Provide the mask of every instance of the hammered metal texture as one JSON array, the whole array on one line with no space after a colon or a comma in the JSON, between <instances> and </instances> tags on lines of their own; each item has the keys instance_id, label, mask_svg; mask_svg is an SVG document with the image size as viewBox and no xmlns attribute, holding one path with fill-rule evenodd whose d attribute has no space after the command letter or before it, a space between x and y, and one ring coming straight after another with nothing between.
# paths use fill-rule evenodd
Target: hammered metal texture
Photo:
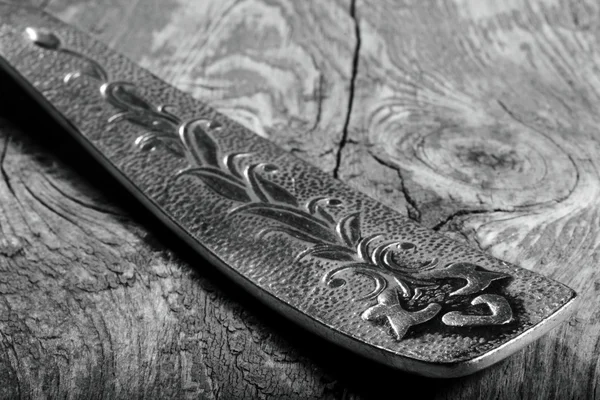
<instances>
[{"instance_id":1,"label":"hammered metal texture","mask_svg":"<svg viewBox=\"0 0 600 400\"><path fill-rule=\"evenodd\" d=\"M42 13L0 4L0 56L8 63L4 67L27 82L58 115L62 115L99 160L116 167L124 183L150 201L151 208L188 237L197 249L250 291L318 333L353 350L397 367L428 375L462 375L499 360L551 327L541 323L557 318L576 295L566 286L496 259L422 227L289 154L222 115L172 87L97 42Z\"/></svg>"}]
</instances>

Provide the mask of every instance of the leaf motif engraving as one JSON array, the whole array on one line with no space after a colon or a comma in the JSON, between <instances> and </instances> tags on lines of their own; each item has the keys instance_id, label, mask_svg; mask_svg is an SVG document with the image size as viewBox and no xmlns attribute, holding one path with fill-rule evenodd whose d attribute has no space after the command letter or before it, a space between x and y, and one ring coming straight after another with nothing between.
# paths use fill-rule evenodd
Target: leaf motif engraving
<instances>
[{"instance_id":1,"label":"leaf motif engraving","mask_svg":"<svg viewBox=\"0 0 600 400\"><path fill-rule=\"evenodd\" d=\"M330 223L331 224L335 224L335 220L322 206L318 205L317 204L314 208L314 215L317 215L322 219Z\"/></svg>"},{"instance_id":2,"label":"leaf motif engraving","mask_svg":"<svg viewBox=\"0 0 600 400\"><path fill-rule=\"evenodd\" d=\"M252 153L243 152L239 153L235 153L229 154L224 157L224 163L228 171L236 178L243 179L243 176L239 164L239 160L248 157L252 156Z\"/></svg>"},{"instance_id":3,"label":"leaf motif engraving","mask_svg":"<svg viewBox=\"0 0 600 400\"><path fill-rule=\"evenodd\" d=\"M271 201L282 203L297 207L298 203L294 195L293 195L284 188L270 181L261 175L257 173L257 181L260 185L264 193L266 193Z\"/></svg>"},{"instance_id":4,"label":"leaf motif engraving","mask_svg":"<svg viewBox=\"0 0 600 400\"><path fill-rule=\"evenodd\" d=\"M336 234L329 229L329 227L311 215L292 207L272 204L256 203L251 203L237 208L230 212L230 216L240 213L250 214L264 217L273 220L273 221L305 233L310 236L320 238L322 242L333 244L337 244L338 240Z\"/></svg>"},{"instance_id":5,"label":"leaf motif engraving","mask_svg":"<svg viewBox=\"0 0 600 400\"><path fill-rule=\"evenodd\" d=\"M339 199L320 196L307 201L304 207L309 214L317 216L320 219L327 222L332 225L335 225L335 220L333 216L323 207L326 206L331 206L335 207L343 205Z\"/></svg>"},{"instance_id":6,"label":"leaf motif engraving","mask_svg":"<svg viewBox=\"0 0 600 400\"><path fill-rule=\"evenodd\" d=\"M294 263L298 263L308 257L324 260L324 268L329 268L321 277L324 284L331 288L344 286L357 275L370 280L372 285L364 296L353 300L357 302L376 301L360 314L364 321L386 322L397 340L402 339L412 326L424 323L436 317L445 304L451 304L454 310L447 313L439 320L445 325L458 327L508 324L512 319L512 309L505 297L497 293L488 293L498 289L494 282L511 278L508 274L486 270L468 262L455 262L442 266L438 257L423 257L414 243L392 239L381 233L371 233L363 237L361 222L360 205L354 207L355 211L340 217L336 208L344 205L340 199L323 196L311 198L301 204L295 193L296 187L291 191L272 177L278 172L278 167L268 163L251 161L257 154L245 152L222 153L217 136L221 128L203 117L183 121L164 105L156 107L142 96L135 85L129 82L111 81L108 74L99 63L80 53L62 47L57 35L28 31L29 40L48 51L56 51L79 59L79 68L63 77L65 82L86 77L99 82L99 90L104 99L117 110L108 122L113 124L125 121L144 129L134 142L138 149L151 152L160 146L179 159L187 161L188 168L174 175L175 179L187 176L195 178L213 192L233 203L225 218L241 215L264 218L265 226L255 237L261 240L272 240L271 235L277 233L303 242L307 247L295 257ZM463 305L469 303L473 306L487 305L492 315L472 315L464 310L456 310L456 304ZM456 289L456 281L465 283Z\"/></svg>"},{"instance_id":7,"label":"leaf motif engraving","mask_svg":"<svg viewBox=\"0 0 600 400\"><path fill-rule=\"evenodd\" d=\"M321 250L317 250L311 253L313 256L325 259L336 261L354 261L355 259L354 255L348 251L344 251L333 249L325 249Z\"/></svg>"},{"instance_id":8,"label":"leaf motif engraving","mask_svg":"<svg viewBox=\"0 0 600 400\"><path fill-rule=\"evenodd\" d=\"M344 242L348 246L356 246L356 245L360 239L360 217L358 212L356 212L340 219L336 227L336 230Z\"/></svg>"},{"instance_id":9,"label":"leaf motif engraving","mask_svg":"<svg viewBox=\"0 0 600 400\"><path fill-rule=\"evenodd\" d=\"M143 127L149 131L157 133L168 132L173 131L177 129L177 125L170 121L164 119L160 116L155 114L146 114L126 111L126 112L118 113L111 117L108 122L112 124L125 120Z\"/></svg>"},{"instance_id":10,"label":"leaf motif engraving","mask_svg":"<svg viewBox=\"0 0 600 400\"><path fill-rule=\"evenodd\" d=\"M80 78L85 76L99 81L103 81L107 78L102 75L94 65L86 64L83 68L78 71L67 74L63 80L65 83L69 83Z\"/></svg>"},{"instance_id":11,"label":"leaf motif engraving","mask_svg":"<svg viewBox=\"0 0 600 400\"><path fill-rule=\"evenodd\" d=\"M287 204L294 207L298 208L298 203L295 197L283 187L265 178L262 174L271 174L275 173L279 170L275 165L266 163L260 163L258 164L252 165L245 170L245 175L246 179L253 189L257 196L262 202L271 203L275 202Z\"/></svg>"},{"instance_id":12,"label":"leaf motif engraving","mask_svg":"<svg viewBox=\"0 0 600 400\"><path fill-rule=\"evenodd\" d=\"M107 82L109 79L108 73L106 71L99 63L92 59L86 56L66 48L61 48L57 50L63 53L79 59L83 62L83 67L76 71L70 73L65 76L64 81L65 83L69 83L69 81L76 79L83 76L86 76L101 82Z\"/></svg>"},{"instance_id":13,"label":"leaf motif engraving","mask_svg":"<svg viewBox=\"0 0 600 400\"><path fill-rule=\"evenodd\" d=\"M205 166L220 167L218 156L218 148L215 142L207 132L210 126L210 122L204 119L195 119L185 123L180 126L179 131L180 138L190 157L190 161L197 166Z\"/></svg>"},{"instance_id":14,"label":"leaf motif engraving","mask_svg":"<svg viewBox=\"0 0 600 400\"><path fill-rule=\"evenodd\" d=\"M136 86L127 82L110 82L103 85L102 93L111 104L119 109L124 109L130 112L135 112L144 114L148 112L152 113L156 112L154 106L148 102L136 93Z\"/></svg>"},{"instance_id":15,"label":"leaf motif engraving","mask_svg":"<svg viewBox=\"0 0 600 400\"><path fill-rule=\"evenodd\" d=\"M207 168L194 168L181 172L179 176L191 175L199 178L215 192L224 197L233 201L245 202L249 202L251 199L247 192L245 187L219 170Z\"/></svg>"},{"instance_id":16,"label":"leaf motif engraving","mask_svg":"<svg viewBox=\"0 0 600 400\"><path fill-rule=\"evenodd\" d=\"M180 142L173 138L169 136L162 134L158 134L154 132L148 132L141 135L136 139L134 143L140 150L145 151L151 151L156 149L160 145L164 146L172 153L181 158L185 156L181 147Z\"/></svg>"}]
</instances>

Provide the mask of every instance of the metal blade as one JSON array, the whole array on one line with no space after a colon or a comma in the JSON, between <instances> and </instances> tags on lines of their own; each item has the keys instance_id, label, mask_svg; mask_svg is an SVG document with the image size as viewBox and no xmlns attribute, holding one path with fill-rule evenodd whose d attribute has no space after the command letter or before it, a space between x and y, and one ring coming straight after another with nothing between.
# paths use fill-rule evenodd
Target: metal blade
<instances>
[{"instance_id":1,"label":"metal blade","mask_svg":"<svg viewBox=\"0 0 600 400\"><path fill-rule=\"evenodd\" d=\"M86 35L40 12L0 3L0 65L29 91L87 150L169 228L237 283L277 310L312 331L359 354L410 372L437 377L462 376L489 366L542 335L567 316L576 294L564 285L496 259L421 226L280 149L188 95L177 90Z\"/></svg>"}]
</instances>

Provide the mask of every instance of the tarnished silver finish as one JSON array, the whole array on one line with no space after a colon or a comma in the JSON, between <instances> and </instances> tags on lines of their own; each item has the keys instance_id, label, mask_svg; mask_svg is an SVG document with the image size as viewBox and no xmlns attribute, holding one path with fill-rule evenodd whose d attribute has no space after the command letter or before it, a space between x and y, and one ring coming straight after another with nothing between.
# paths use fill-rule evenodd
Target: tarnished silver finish
<instances>
[{"instance_id":1,"label":"tarnished silver finish","mask_svg":"<svg viewBox=\"0 0 600 400\"><path fill-rule=\"evenodd\" d=\"M147 131L133 141L141 151L152 151L162 146L172 156L186 161L188 165L179 171L173 171L174 180L187 175L197 179L221 197L234 203L226 213L226 218L231 218L238 214L256 215L270 222L256 234L257 239L276 232L300 240L310 246L295 257L294 265L309 257L338 262L340 266L323 273L323 284L337 288L348 283L337 276L346 271L362 274L372 280L372 288L367 294L352 300L371 300L377 298L380 304L368 308L362 315L364 320L373 321L385 316L397 340L402 340L409 327L423 323L434 318L453 297L475 295L487 289L493 281L510 278L509 274L488 271L474 264L455 262L442 267L438 256L427 260L417 253L418 244L408 241L387 240L382 233L362 236L359 209L347 209L337 221L327 207L341 208L344 201L330 196L318 196L310 198L301 205L295 195L274 178L280 167L272 163L245 161L261 156L253 152L240 152L224 153L217 140L223 128L209 119L196 118L185 121L178 117L175 109L168 111L166 105L156 105L137 94L135 83L109 79L109 74L100 64L80 53L60 46L60 40L52 33L41 32L29 26L25 31L32 42L41 47L58 51L81 60L84 68L68 72L63 79L66 84L84 77L96 82L100 95L115 108L115 113L107 119L109 123L129 122ZM491 312L490 316L470 315L462 311L450 311L441 318L442 322L452 326L476 326L508 324L512 319L512 309L502 295L483 294L474 298L470 305L487 304ZM447 294L447 298L427 303L423 309L403 309L397 297L414 302L420 297L440 288L444 280L455 279L464 281L463 285ZM497 318L496 310L502 308L502 318Z\"/></svg>"},{"instance_id":2,"label":"tarnished silver finish","mask_svg":"<svg viewBox=\"0 0 600 400\"><path fill-rule=\"evenodd\" d=\"M179 235L248 290L308 328L352 350L398 368L430 376L459 376L487 366L541 335L564 316L576 294L563 285L495 259L424 228L301 161L168 85L83 35L42 14L27 12L13 6L0 5L0 14L7 17L0 22L0 52L6 70L22 82L122 183Z\"/></svg>"}]
</instances>

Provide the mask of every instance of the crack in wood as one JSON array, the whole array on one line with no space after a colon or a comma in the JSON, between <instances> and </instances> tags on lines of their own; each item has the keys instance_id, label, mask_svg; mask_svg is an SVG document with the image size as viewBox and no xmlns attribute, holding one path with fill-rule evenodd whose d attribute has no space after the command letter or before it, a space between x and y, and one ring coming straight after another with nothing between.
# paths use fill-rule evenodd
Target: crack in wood
<instances>
[{"instance_id":1,"label":"crack in wood","mask_svg":"<svg viewBox=\"0 0 600 400\"><path fill-rule=\"evenodd\" d=\"M400 179L400 189L404 197L407 204L407 214L409 218L417 222L421 222L421 213L420 208L416 200L413 198L405 184L405 180L402 169L398 166L392 163L370 150L369 149L369 153L373 158L374 160L380 164L395 171Z\"/></svg>"},{"instance_id":2,"label":"crack in wood","mask_svg":"<svg viewBox=\"0 0 600 400\"><path fill-rule=\"evenodd\" d=\"M338 179L339 178L341 163L344 149L348 143L349 127L354 101L356 80L358 73L359 62L361 43L360 25L356 13L356 0L351 0L350 9L350 15L354 23L355 43L354 54L353 54L351 75L349 89L347 111L342 131L342 135L336 155L336 162L333 171L333 176Z\"/></svg>"},{"instance_id":3,"label":"crack in wood","mask_svg":"<svg viewBox=\"0 0 600 400\"><path fill-rule=\"evenodd\" d=\"M459 210L449 215L443 220L436 224L431 229L435 231L440 231L444 227L453 221L457 217L473 215L487 214L497 212L511 212L511 210L507 210L498 208L491 209L481 209L469 210L467 209L463 210ZM457 231L456 229L452 231Z\"/></svg>"}]
</instances>

